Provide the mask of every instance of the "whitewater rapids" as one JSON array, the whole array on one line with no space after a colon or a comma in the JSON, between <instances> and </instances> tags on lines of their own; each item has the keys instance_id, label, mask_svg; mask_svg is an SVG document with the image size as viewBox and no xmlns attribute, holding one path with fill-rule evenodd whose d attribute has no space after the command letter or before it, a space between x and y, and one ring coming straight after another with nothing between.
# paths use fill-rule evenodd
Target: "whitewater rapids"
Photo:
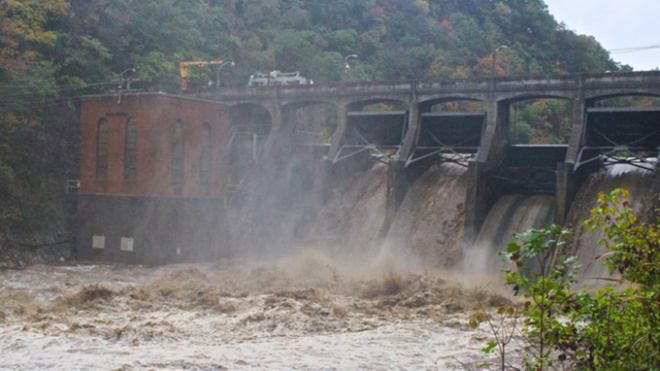
<instances>
[{"instance_id":1,"label":"whitewater rapids","mask_svg":"<svg viewBox=\"0 0 660 371\"><path fill-rule=\"evenodd\" d=\"M184 369L205 370L456 370L485 361L480 350L491 338L485 329L473 330L466 324L481 304L487 308L509 304L504 296L477 289L468 289L446 279L439 272L407 273L388 272L368 278L366 270L357 275L340 271L327 260L312 256L267 263L251 263L244 261L225 261L210 265L175 265L158 268L114 265L35 265L24 270L0 272L0 342L2 370L180 370Z\"/></svg>"}]
</instances>

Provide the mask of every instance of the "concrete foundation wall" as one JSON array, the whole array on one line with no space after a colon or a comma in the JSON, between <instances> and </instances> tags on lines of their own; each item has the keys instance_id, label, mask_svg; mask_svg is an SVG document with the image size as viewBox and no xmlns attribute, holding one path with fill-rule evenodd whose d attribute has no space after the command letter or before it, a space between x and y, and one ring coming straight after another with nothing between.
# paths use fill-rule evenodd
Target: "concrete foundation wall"
<instances>
[{"instance_id":1,"label":"concrete foundation wall","mask_svg":"<svg viewBox=\"0 0 660 371\"><path fill-rule=\"evenodd\" d=\"M230 236L222 201L218 198L158 197L95 195L81 194L78 198L78 210L79 226L76 243L78 258L84 260L156 265L180 262L201 261L211 261L218 258L230 256ZM125 251L128 247L131 237L133 244L133 251ZM122 238L124 238L124 250L122 250ZM101 243L103 239L103 248L99 248ZM93 247L95 238L97 247Z\"/></svg>"}]
</instances>

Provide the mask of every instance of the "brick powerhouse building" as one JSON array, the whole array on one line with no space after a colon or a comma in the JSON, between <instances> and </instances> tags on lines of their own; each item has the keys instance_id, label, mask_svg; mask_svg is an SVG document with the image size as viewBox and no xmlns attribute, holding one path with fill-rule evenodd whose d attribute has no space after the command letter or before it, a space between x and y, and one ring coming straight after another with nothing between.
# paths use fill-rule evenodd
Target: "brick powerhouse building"
<instances>
[{"instance_id":1,"label":"brick powerhouse building","mask_svg":"<svg viewBox=\"0 0 660 371\"><path fill-rule=\"evenodd\" d=\"M227 240L221 192L226 181L223 159L227 157L223 152L229 127L227 107L223 104L158 93L145 93L136 95L91 97L81 102L81 146L80 193L78 197L79 228L76 242L79 258L130 263L161 264L180 261L194 261L214 258L223 255L227 248L223 243Z\"/></svg>"}]
</instances>

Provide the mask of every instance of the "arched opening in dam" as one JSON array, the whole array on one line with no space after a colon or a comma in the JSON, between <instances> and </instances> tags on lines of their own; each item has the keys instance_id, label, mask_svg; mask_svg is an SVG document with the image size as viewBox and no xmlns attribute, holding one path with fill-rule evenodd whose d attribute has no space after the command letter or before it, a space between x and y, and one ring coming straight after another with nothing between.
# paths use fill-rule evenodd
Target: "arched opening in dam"
<instances>
[{"instance_id":1,"label":"arched opening in dam","mask_svg":"<svg viewBox=\"0 0 660 371\"><path fill-rule=\"evenodd\" d=\"M298 145L324 145L329 146L334 136L337 125L337 106L331 103L311 101L313 102L303 102L289 105L284 107L286 112L291 112L286 119L287 125L291 126L294 132L293 141Z\"/></svg>"},{"instance_id":2,"label":"arched opening in dam","mask_svg":"<svg viewBox=\"0 0 660 371\"><path fill-rule=\"evenodd\" d=\"M424 104L430 112L439 113L451 113L474 112L483 112L487 111L488 106L487 102L477 100L461 99L457 98L453 98L431 99Z\"/></svg>"},{"instance_id":3,"label":"arched opening in dam","mask_svg":"<svg viewBox=\"0 0 660 371\"><path fill-rule=\"evenodd\" d=\"M639 108L660 107L660 97L655 95L639 93L641 94L619 94L607 97L604 97L594 102L594 108L611 108L618 107Z\"/></svg>"},{"instance_id":4,"label":"arched opening in dam","mask_svg":"<svg viewBox=\"0 0 660 371\"><path fill-rule=\"evenodd\" d=\"M266 108L262 106L254 104L240 104L229 108L229 123L230 127L227 140L228 162L229 166L228 173L228 189L230 193L240 193L245 185L247 178L262 156L264 147L272 128L272 119L270 114Z\"/></svg>"},{"instance_id":5,"label":"arched opening in dam","mask_svg":"<svg viewBox=\"0 0 660 371\"><path fill-rule=\"evenodd\" d=\"M513 102L510 106L509 119L509 135L512 144L545 144L549 145L554 144L568 144L571 135L574 104L573 100L553 98L537 98Z\"/></svg>"},{"instance_id":6,"label":"arched opening in dam","mask_svg":"<svg viewBox=\"0 0 660 371\"><path fill-rule=\"evenodd\" d=\"M389 99L371 99L363 101L359 100L347 104L344 108L344 126L338 128L335 140L337 145L335 150L330 153L329 160L343 170L339 170L346 174L358 170L364 170L368 166L369 158L385 162L397 155L408 128L409 105L405 102Z\"/></svg>"}]
</instances>

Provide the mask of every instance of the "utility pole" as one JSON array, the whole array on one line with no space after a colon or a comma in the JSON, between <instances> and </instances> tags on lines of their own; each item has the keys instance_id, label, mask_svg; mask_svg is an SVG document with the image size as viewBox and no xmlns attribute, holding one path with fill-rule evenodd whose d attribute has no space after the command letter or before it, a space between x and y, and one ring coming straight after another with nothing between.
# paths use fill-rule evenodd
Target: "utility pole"
<instances>
[{"instance_id":1,"label":"utility pole","mask_svg":"<svg viewBox=\"0 0 660 371\"><path fill-rule=\"evenodd\" d=\"M118 87L118 98L117 105L121 104L122 92L124 82L126 82L126 91L130 91L130 87L131 79L130 77L127 78L123 76L128 73L132 73L136 71L135 68L129 68L120 73L120 81Z\"/></svg>"},{"instance_id":2,"label":"utility pole","mask_svg":"<svg viewBox=\"0 0 660 371\"><path fill-rule=\"evenodd\" d=\"M216 77L215 81L216 85L216 90L220 91L220 72L223 67L227 65L231 66L231 67L235 66L235 62L231 61L223 63L216 68Z\"/></svg>"},{"instance_id":3,"label":"utility pole","mask_svg":"<svg viewBox=\"0 0 660 371\"><path fill-rule=\"evenodd\" d=\"M358 55L356 54L352 54L345 56L343 59L344 63L343 70L340 80L343 86L345 83L346 75L347 75L350 68L350 64L349 60L352 59L358 59Z\"/></svg>"},{"instance_id":4,"label":"utility pole","mask_svg":"<svg viewBox=\"0 0 660 371\"><path fill-rule=\"evenodd\" d=\"M506 45L502 45L493 50L492 54L492 58L491 71L490 77L493 78L495 77L496 63L496 59L498 51L503 49L507 49L508 48Z\"/></svg>"}]
</instances>

